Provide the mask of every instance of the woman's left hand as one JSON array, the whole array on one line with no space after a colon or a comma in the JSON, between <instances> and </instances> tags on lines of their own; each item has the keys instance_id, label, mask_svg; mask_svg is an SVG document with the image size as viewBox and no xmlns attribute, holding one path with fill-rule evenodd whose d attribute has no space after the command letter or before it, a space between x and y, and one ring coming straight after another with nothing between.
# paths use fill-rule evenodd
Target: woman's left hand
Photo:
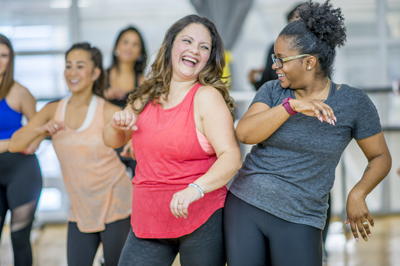
<instances>
[{"instance_id":1,"label":"woman's left hand","mask_svg":"<svg viewBox=\"0 0 400 266\"><path fill-rule=\"evenodd\" d=\"M373 227L374 225L374 221L369 211L365 201L364 197L355 193L350 192L348 197L346 209L347 209L347 219L345 223L346 224L350 223L350 227L353 235L357 242L359 241L359 237L358 232L359 232L365 241L368 241L368 237L371 237L371 233L370 229L369 224Z\"/></svg>"},{"instance_id":2,"label":"woman's left hand","mask_svg":"<svg viewBox=\"0 0 400 266\"><path fill-rule=\"evenodd\" d=\"M201 197L201 195L197 188L191 187L187 187L187 188L178 192L174 194L170 204L170 208L173 215L177 218L181 217L183 218L187 218L189 205L195 201L199 200Z\"/></svg>"}]
</instances>

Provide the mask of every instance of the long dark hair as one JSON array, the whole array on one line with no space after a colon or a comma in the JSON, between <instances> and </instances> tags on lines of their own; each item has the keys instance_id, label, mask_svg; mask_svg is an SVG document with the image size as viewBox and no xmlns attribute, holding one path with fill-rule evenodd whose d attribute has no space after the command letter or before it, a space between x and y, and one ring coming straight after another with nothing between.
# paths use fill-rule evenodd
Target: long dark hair
<instances>
[{"instance_id":1,"label":"long dark hair","mask_svg":"<svg viewBox=\"0 0 400 266\"><path fill-rule=\"evenodd\" d=\"M224 99L230 111L233 118L234 100L229 95L229 86L221 80L225 63L225 54L222 40L214 24L206 18L200 17L196 15L189 15L179 20L170 27L166 33L165 37L155 60L145 81L139 88L131 93L128 100L135 112L141 113L148 102L153 100L158 103L161 96L168 97L170 84L172 77L172 65L171 52L174 40L179 33L190 24L195 23L203 25L209 30L212 41L211 54L205 66L199 74L197 80L202 86L207 85L212 86L220 92ZM136 109L133 104L137 98L143 103L140 109Z\"/></svg>"},{"instance_id":2,"label":"long dark hair","mask_svg":"<svg viewBox=\"0 0 400 266\"><path fill-rule=\"evenodd\" d=\"M71 51L76 50L83 50L91 54L91 60L94 64L94 68L99 68L101 72L100 73L99 77L95 80L92 88L92 92L97 95L104 98L104 90L106 89L107 85L107 79L105 70L103 68L102 58L102 54L100 50L96 47L92 47L89 43L85 42L81 42L83 43L77 43L73 44L71 48L66 52L65 59Z\"/></svg>"},{"instance_id":3,"label":"long dark hair","mask_svg":"<svg viewBox=\"0 0 400 266\"><path fill-rule=\"evenodd\" d=\"M5 36L1 34L0 35L0 44L3 44L7 46L9 50L9 61L4 74L3 73L3 78L0 84L0 99L2 99L6 97L14 83L14 60L15 54L11 43L9 39Z\"/></svg>"},{"instance_id":4,"label":"long dark hair","mask_svg":"<svg viewBox=\"0 0 400 266\"><path fill-rule=\"evenodd\" d=\"M336 54L335 48L344 45L346 38L346 29L344 25L344 19L340 8L336 9L333 9L330 0L327 0L324 4L314 3L310 0L299 8L298 9L298 15L300 19L290 23L281 31L280 36L287 40L291 44L291 48L299 51L300 54L309 54L315 56L319 62L320 68L317 72L317 75L324 77L332 75L334 61Z\"/></svg>"},{"instance_id":5,"label":"long dark hair","mask_svg":"<svg viewBox=\"0 0 400 266\"><path fill-rule=\"evenodd\" d=\"M136 60L133 72L137 74L143 74L144 69L146 68L147 62L147 55L145 45L142 36L138 30L138 29L132 26L129 26L121 31L118 36L115 42L113 50L112 59L112 64L110 68L110 69L114 67L119 71L119 67L118 60L114 52L115 52L117 46L120 39L125 32L132 31L138 34L140 40L141 46L141 51L140 55Z\"/></svg>"}]
</instances>

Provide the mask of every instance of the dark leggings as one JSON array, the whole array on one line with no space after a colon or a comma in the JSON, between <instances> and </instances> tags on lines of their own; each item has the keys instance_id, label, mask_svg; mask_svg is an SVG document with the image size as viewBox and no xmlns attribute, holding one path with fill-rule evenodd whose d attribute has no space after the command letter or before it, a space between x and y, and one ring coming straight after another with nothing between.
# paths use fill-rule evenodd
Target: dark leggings
<instances>
[{"instance_id":1,"label":"dark leggings","mask_svg":"<svg viewBox=\"0 0 400 266\"><path fill-rule=\"evenodd\" d=\"M106 266L117 266L120 255L130 228L130 217L111 223L105 225L105 230L103 231L92 233L84 233L79 230L76 222L69 222L68 225L67 250L67 258L69 266L92 266L95 255L101 242L103 246L103 253Z\"/></svg>"},{"instance_id":2,"label":"dark leggings","mask_svg":"<svg viewBox=\"0 0 400 266\"><path fill-rule=\"evenodd\" d=\"M236 197L231 193L228 194L225 206L224 221L224 230L226 250L228 266L241 266L245 265L258 266L264 265L273 266L287 266L291 265L302 266L322 266L322 237L321 230L307 225L297 224L283 220L249 204Z\"/></svg>"},{"instance_id":3,"label":"dark leggings","mask_svg":"<svg viewBox=\"0 0 400 266\"><path fill-rule=\"evenodd\" d=\"M145 239L136 237L132 230L130 232L120 258L119 265L122 266L171 266L179 251L180 257L180 264L183 266L225 266L225 258L222 223L223 209L219 209L211 216L205 224L190 234L178 238L166 239Z\"/></svg>"},{"instance_id":4,"label":"dark leggings","mask_svg":"<svg viewBox=\"0 0 400 266\"><path fill-rule=\"evenodd\" d=\"M30 243L30 234L35 212L39 198L42 186L42 179L39 165L35 155L24 155L20 153L13 153L5 152L0 154L0 240L5 217L8 210L11 210L11 222L10 226L11 234L11 238L14 255L14 266L27 266L32 265L32 251Z\"/></svg>"}]
</instances>

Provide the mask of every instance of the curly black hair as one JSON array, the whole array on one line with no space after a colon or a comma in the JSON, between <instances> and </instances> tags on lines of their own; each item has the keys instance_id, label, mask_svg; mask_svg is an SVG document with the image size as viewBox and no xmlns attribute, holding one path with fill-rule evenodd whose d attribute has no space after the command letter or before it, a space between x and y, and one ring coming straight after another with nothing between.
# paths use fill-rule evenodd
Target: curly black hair
<instances>
[{"instance_id":1,"label":"curly black hair","mask_svg":"<svg viewBox=\"0 0 400 266\"><path fill-rule=\"evenodd\" d=\"M279 35L290 42L291 49L298 50L300 54L309 54L315 56L319 62L320 68L317 72L317 75L324 77L332 75L334 59L336 55L335 48L338 47L343 46L346 40L346 28L344 24L344 19L340 8L333 9L332 5L329 0L328 0L323 4L315 3L311 0L298 9L299 20L294 21L290 23L283 29Z\"/></svg>"}]
</instances>

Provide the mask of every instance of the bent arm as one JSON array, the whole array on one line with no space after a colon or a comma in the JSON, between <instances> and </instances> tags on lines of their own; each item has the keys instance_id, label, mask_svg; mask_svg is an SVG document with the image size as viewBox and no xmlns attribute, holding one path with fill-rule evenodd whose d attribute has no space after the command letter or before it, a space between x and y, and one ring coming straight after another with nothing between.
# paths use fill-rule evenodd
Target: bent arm
<instances>
[{"instance_id":1,"label":"bent arm","mask_svg":"<svg viewBox=\"0 0 400 266\"><path fill-rule=\"evenodd\" d=\"M133 130L132 130L123 126L134 125L136 121L136 117L131 108L129 104L124 110L112 108L107 108L104 119L105 119L106 124L103 130L103 140L105 145L112 148L116 149L121 147L127 143L132 136ZM120 120L116 122L117 116Z\"/></svg>"},{"instance_id":2,"label":"bent arm","mask_svg":"<svg viewBox=\"0 0 400 266\"><path fill-rule=\"evenodd\" d=\"M368 164L361 179L353 188L349 193L346 206L347 214L347 219L346 223L349 223L354 237L358 242L358 230L365 241L367 241L371 234L368 222L374 227L374 222L366 204L365 200L367 196L386 176L390 170L392 161L391 157L382 132L381 132L373 136L357 141L358 144L368 160Z\"/></svg>"},{"instance_id":3,"label":"bent arm","mask_svg":"<svg viewBox=\"0 0 400 266\"><path fill-rule=\"evenodd\" d=\"M201 124L199 131L203 132L215 151L217 159L207 172L193 182L205 193L211 192L227 184L241 166L241 155L239 146L235 134L233 120L223 98L219 92L211 87L206 88L202 87L197 93L195 100L195 115L201 122L196 121L196 125ZM200 191L195 187L190 186L174 194L170 204L171 212L177 217L181 217L186 218L188 214L188 208L191 203L200 199L201 195Z\"/></svg>"},{"instance_id":4,"label":"bent arm","mask_svg":"<svg viewBox=\"0 0 400 266\"><path fill-rule=\"evenodd\" d=\"M237 134L240 141L245 144L256 144L262 142L274 133L290 116L283 106L282 104L271 108L265 103L255 102L249 109L240 121L237 127ZM291 108L295 111L311 117L316 117L321 122L325 121L330 124L334 125L337 120L331 107L321 101L313 99L300 100L296 99L291 99L289 102Z\"/></svg>"},{"instance_id":5,"label":"bent arm","mask_svg":"<svg viewBox=\"0 0 400 266\"><path fill-rule=\"evenodd\" d=\"M12 135L9 145L9 152L21 152L25 150L32 144L34 144L44 139L47 134L44 128L47 122L53 118L57 106L57 102L53 102L48 104L39 112L34 115L27 125L21 128Z\"/></svg>"},{"instance_id":6,"label":"bent arm","mask_svg":"<svg viewBox=\"0 0 400 266\"><path fill-rule=\"evenodd\" d=\"M195 111L199 111L202 127L204 134L214 149L218 158L209 170L194 182L201 187L205 194L226 185L236 172L241 166L241 155L239 146L235 134L233 121L229 111L220 93L212 87L203 87L197 94L195 100Z\"/></svg>"},{"instance_id":7,"label":"bent arm","mask_svg":"<svg viewBox=\"0 0 400 266\"><path fill-rule=\"evenodd\" d=\"M392 159L385 140L384 136L382 132L381 132L373 136L357 141L358 145L362 150L368 160L368 164L363 175L361 179L354 187L350 193L357 194L361 196L365 199L370 192L386 177L389 172L391 168Z\"/></svg>"},{"instance_id":8,"label":"bent arm","mask_svg":"<svg viewBox=\"0 0 400 266\"><path fill-rule=\"evenodd\" d=\"M262 142L274 133L290 116L281 104L271 109L268 105L260 102L255 102L249 109L241 119L238 124L236 129L236 133L239 140L240 141L245 144L256 144Z\"/></svg>"}]
</instances>

